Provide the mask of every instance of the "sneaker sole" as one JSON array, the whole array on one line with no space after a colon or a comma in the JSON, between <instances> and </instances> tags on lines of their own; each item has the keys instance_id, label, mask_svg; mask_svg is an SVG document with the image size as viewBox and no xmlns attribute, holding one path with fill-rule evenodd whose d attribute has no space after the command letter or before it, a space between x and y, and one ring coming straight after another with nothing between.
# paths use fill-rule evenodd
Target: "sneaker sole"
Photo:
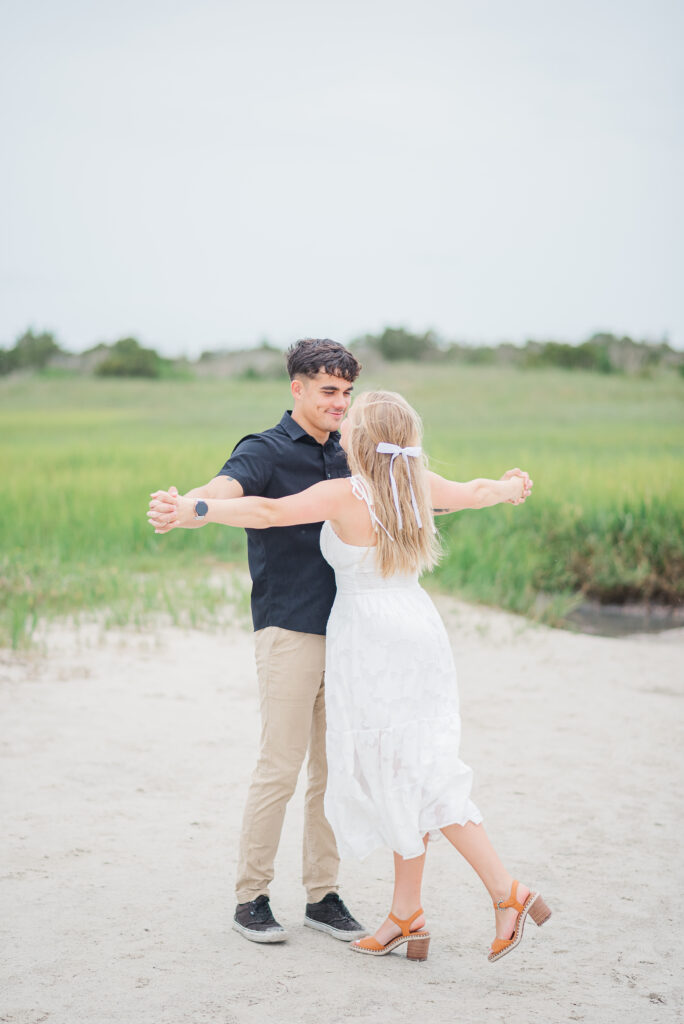
<instances>
[{"instance_id":1,"label":"sneaker sole","mask_svg":"<svg viewBox=\"0 0 684 1024\"><path fill-rule=\"evenodd\" d=\"M303 924L306 926L327 933L340 940L349 942L368 936L368 931L363 929L354 931L346 931L334 928L333 926L304 917Z\"/></svg>"},{"instance_id":2,"label":"sneaker sole","mask_svg":"<svg viewBox=\"0 0 684 1024\"><path fill-rule=\"evenodd\" d=\"M250 941L269 944L282 942L286 940L288 936L284 929L261 932L250 929L240 925L237 921L233 921L232 925L233 929L238 932Z\"/></svg>"}]
</instances>

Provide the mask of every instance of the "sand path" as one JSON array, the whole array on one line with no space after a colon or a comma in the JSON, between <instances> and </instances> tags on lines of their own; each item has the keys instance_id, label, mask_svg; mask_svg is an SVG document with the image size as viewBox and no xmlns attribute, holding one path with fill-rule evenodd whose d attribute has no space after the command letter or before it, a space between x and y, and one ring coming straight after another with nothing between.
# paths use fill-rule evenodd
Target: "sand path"
<instances>
[{"instance_id":1,"label":"sand path","mask_svg":"<svg viewBox=\"0 0 684 1024\"><path fill-rule=\"evenodd\" d=\"M288 810L272 891L273 910L291 934L286 944L268 947L249 943L231 930L236 841L259 729L251 635L235 626L219 634L163 629L151 632L50 628L40 655L0 655L2 817L0 1021L15 1024L336 1024L340 1022L540 1022L674 1022L683 1018L681 935L681 786L684 631L614 640L570 634L532 626L514 617L440 598L459 668L463 722L462 757L475 768L475 796L493 840L516 875L540 888L555 914L541 930L529 924L522 947L496 965L487 964L485 950L493 935L491 906L477 879L444 840L430 846L423 899L434 941L426 964L411 964L397 954L381 959L354 956L341 942L301 926L304 898L299 878L302 807L301 785ZM341 893L362 921L374 928L389 908L391 869L390 854L378 853L364 863L342 864Z\"/></svg>"}]
</instances>

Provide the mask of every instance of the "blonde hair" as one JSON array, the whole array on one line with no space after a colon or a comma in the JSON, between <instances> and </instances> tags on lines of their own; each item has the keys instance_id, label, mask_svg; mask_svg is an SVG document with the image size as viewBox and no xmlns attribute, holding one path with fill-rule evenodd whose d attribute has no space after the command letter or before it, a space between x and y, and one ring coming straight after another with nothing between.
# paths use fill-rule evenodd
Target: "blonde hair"
<instances>
[{"instance_id":1,"label":"blonde hair","mask_svg":"<svg viewBox=\"0 0 684 1024\"><path fill-rule=\"evenodd\" d=\"M440 555L439 539L434 530L426 457L396 458L393 469L403 521L400 527L392 492L389 472L391 455L376 452L378 442L389 442L403 447L420 445L422 440L422 423L420 417L401 395L387 391L366 391L355 399L349 414L348 461L352 474L361 476L369 487L376 517L394 539L392 541L382 529L377 528L376 564L383 578L398 573L421 572L434 566ZM412 506L407 460L410 464L411 480L423 528L418 527Z\"/></svg>"}]
</instances>

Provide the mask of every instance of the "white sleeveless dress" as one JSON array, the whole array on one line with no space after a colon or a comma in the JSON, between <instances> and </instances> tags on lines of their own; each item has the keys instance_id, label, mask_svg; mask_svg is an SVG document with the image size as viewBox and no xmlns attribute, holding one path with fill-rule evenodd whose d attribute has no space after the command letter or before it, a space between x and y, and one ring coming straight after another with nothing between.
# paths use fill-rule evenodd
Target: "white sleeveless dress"
<instances>
[{"instance_id":1,"label":"white sleeveless dress","mask_svg":"<svg viewBox=\"0 0 684 1024\"><path fill-rule=\"evenodd\" d=\"M364 858L379 847L388 847L408 859L424 853L423 834L438 839L440 826L482 821L482 816L470 797L472 770L459 759L460 723L457 679L448 637L440 616L426 592L420 587L417 574L382 577L375 569L375 549L343 543L326 520L321 531L321 552L335 571L337 592L326 630L326 699L328 779L324 812L335 833L340 855ZM358 477L349 478L355 496L367 502L372 520L376 522L364 481Z\"/></svg>"}]
</instances>

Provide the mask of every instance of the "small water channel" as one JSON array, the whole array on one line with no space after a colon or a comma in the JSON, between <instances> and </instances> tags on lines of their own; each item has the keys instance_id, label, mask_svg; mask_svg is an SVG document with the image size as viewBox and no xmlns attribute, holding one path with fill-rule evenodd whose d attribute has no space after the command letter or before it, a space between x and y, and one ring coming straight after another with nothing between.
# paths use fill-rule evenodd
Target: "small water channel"
<instances>
[{"instance_id":1,"label":"small water channel","mask_svg":"<svg viewBox=\"0 0 684 1024\"><path fill-rule=\"evenodd\" d=\"M582 633L611 637L621 637L639 633L659 633L666 630L684 627L684 607L658 606L651 606L635 604L619 605L603 605L596 602L584 602L567 615L565 622Z\"/></svg>"}]
</instances>

